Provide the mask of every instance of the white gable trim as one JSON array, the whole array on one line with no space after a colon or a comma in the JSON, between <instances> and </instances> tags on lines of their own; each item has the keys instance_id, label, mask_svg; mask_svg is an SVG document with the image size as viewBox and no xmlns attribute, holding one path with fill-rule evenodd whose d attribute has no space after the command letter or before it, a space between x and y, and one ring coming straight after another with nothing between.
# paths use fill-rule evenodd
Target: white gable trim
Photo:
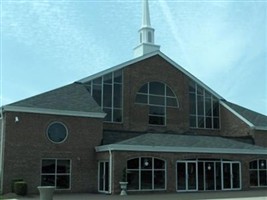
<instances>
[{"instance_id":1,"label":"white gable trim","mask_svg":"<svg viewBox=\"0 0 267 200\"><path fill-rule=\"evenodd\" d=\"M219 101L221 102L219 103L231 112L241 120L247 124L251 129L254 129L255 127L251 122L246 119L233 109L225 103L223 101Z\"/></svg>"},{"instance_id":2,"label":"white gable trim","mask_svg":"<svg viewBox=\"0 0 267 200\"><path fill-rule=\"evenodd\" d=\"M160 51L159 50L151 53L149 53L144 55L123 63L115 66L108 69L95 74L80 80L78 82L84 83L88 81L92 80L99 77L111 72L121 69L130 65L146 59L153 56L158 55L160 56L172 65L183 73L198 84L199 85L219 99L223 99L223 97L218 94L202 82L186 70L182 67L176 63Z\"/></svg>"},{"instance_id":3,"label":"white gable trim","mask_svg":"<svg viewBox=\"0 0 267 200\"><path fill-rule=\"evenodd\" d=\"M246 154L255 155L253 154L262 155L267 155L267 149L242 149L222 148L209 148L181 147L176 147L158 146L154 146L134 145L126 145L116 144L112 144L110 145L106 145L95 147L96 152L117 151L125 151L146 152L153 152L170 153L174 153L172 152L179 153L200 153L221 154Z\"/></svg>"},{"instance_id":4,"label":"white gable trim","mask_svg":"<svg viewBox=\"0 0 267 200\"><path fill-rule=\"evenodd\" d=\"M23 107L15 106L4 106L3 109L3 111L20 112L31 113L46 114L57 115L72 116L85 117L100 118L104 118L106 115L106 113L96 112L86 112L78 111L60 110L53 109L39 108Z\"/></svg>"}]
</instances>

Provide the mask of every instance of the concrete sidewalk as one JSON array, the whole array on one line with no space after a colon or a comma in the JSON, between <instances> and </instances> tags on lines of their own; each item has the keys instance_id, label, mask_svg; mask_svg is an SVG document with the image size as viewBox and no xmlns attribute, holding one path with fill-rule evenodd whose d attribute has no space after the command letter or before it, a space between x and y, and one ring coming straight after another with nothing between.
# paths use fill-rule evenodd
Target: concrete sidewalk
<instances>
[{"instance_id":1,"label":"concrete sidewalk","mask_svg":"<svg viewBox=\"0 0 267 200\"><path fill-rule=\"evenodd\" d=\"M252 191L242 191L220 192L209 192L187 193L176 193L170 194L158 193L136 194L131 194L127 196L96 194L55 194L53 200L267 200L267 190L256 190ZM38 200L40 199L38 195L33 196L13 198L13 200Z\"/></svg>"}]
</instances>

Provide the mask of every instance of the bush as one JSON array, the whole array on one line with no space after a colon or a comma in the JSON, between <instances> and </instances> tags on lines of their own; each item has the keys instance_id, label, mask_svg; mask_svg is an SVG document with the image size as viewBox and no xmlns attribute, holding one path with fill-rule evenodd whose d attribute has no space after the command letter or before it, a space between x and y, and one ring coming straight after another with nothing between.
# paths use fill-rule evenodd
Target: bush
<instances>
[{"instance_id":1,"label":"bush","mask_svg":"<svg viewBox=\"0 0 267 200\"><path fill-rule=\"evenodd\" d=\"M15 182L14 188L14 192L18 195L25 196L27 193L27 183L23 181L18 181L20 182Z\"/></svg>"},{"instance_id":2,"label":"bush","mask_svg":"<svg viewBox=\"0 0 267 200\"><path fill-rule=\"evenodd\" d=\"M12 181L11 188L11 192L14 193L15 191L15 183L18 182L25 181L22 179L13 179Z\"/></svg>"}]
</instances>

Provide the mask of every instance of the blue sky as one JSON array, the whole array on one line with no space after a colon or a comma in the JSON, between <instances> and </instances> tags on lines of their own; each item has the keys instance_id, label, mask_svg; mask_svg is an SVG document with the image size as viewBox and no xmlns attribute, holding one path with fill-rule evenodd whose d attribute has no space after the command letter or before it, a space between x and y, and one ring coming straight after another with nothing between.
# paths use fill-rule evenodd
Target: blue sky
<instances>
[{"instance_id":1,"label":"blue sky","mask_svg":"<svg viewBox=\"0 0 267 200\"><path fill-rule=\"evenodd\" d=\"M141 0L82 1L56 0L51 1L31 0L1 0L1 105L5 105L64 85L86 77L90 75L129 60L133 59L133 48L137 46L139 37L137 32L141 25ZM267 1L211 1L200 1L150 0L151 23L155 30L155 43L161 45L161 51L199 79L227 100L261 113L267 115Z\"/></svg>"}]
</instances>

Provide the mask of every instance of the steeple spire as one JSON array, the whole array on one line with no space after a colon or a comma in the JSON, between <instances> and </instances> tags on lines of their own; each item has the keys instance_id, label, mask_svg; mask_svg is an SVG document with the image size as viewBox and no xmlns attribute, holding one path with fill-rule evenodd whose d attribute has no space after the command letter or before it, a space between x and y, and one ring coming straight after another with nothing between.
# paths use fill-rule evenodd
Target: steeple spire
<instances>
[{"instance_id":1,"label":"steeple spire","mask_svg":"<svg viewBox=\"0 0 267 200\"><path fill-rule=\"evenodd\" d=\"M156 51L160 49L160 46L154 44L154 30L151 26L150 20L149 7L148 0L143 0L143 4L142 23L141 28L139 31L140 38L140 42L138 46L134 49L134 57L137 57L142 56L148 53L150 53Z\"/></svg>"},{"instance_id":2,"label":"steeple spire","mask_svg":"<svg viewBox=\"0 0 267 200\"><path fill-rule=\"evenodd\" d=\"M143 3L143 13L142 20L143 18L142 23L142 27L151 27L150 19L150 15L149 10L148 0L144 0Z\"/></svg>"}]
</instances>

